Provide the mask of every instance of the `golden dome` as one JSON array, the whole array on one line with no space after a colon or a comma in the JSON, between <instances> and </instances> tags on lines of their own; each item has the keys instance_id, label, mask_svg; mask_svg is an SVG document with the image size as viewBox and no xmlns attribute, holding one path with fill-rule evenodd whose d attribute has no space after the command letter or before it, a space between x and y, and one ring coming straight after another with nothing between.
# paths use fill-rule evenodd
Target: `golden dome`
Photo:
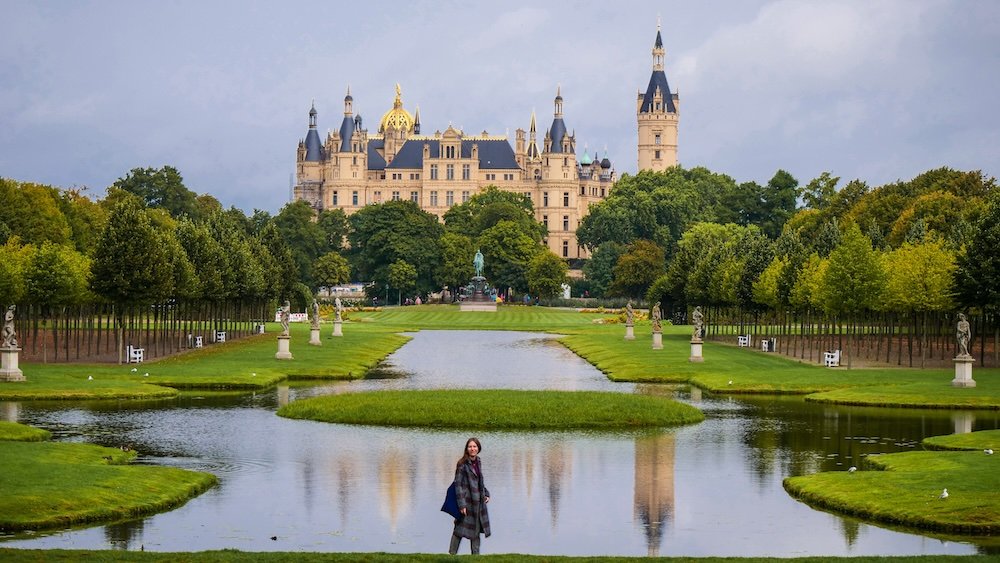
<instances>
[{"instance_id":1,"label":"golden dome","mask_svg":"<svg viewBox=\"0 0 1000 563\"><path fill-rule=\"evenodd\" d=\"M401 94L401 87L397 82L396 87L396 94L392 109L386 112L383 116L380 123L379 131L384 132L390 129L400 129L412 133L415 121L413 115L402 107Z\"/></svg>"}]
</instances>

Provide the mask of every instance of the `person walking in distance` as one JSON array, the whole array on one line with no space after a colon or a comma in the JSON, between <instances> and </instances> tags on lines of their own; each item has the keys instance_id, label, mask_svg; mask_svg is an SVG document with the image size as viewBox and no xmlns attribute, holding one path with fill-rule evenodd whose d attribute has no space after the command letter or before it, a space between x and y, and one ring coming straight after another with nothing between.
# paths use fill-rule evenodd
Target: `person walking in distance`
<instances>
[{"instance_id":1,"label":"person walking in distance","mask_svg":"<svg viewBox=\"0 0 1000 563\"><path fill-rule=\"evenodd\" d=\"M456 464L455 480L457 501L462 516L456 519L449 549L449 553L453 555L457 553L462 537L470 540L472 554L480 554L480 533L487 537L491 535L490 523L486 504L490 501L490 494L485 484L480 457L481 444L478 438L472 437L467 440L463 454Z\"/></svg>"}]
</instances>

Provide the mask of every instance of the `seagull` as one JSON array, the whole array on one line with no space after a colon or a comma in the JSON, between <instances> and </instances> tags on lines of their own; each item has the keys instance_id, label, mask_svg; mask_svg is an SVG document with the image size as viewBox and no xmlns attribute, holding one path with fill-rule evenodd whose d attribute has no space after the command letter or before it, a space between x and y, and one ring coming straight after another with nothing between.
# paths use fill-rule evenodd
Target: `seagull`
<instances>
[{"instance_id":1,"label":"seagull","mask_svg":"<svg viewBox=\"0 0 1000 563\"><path fill-rule=\"evenodd\" d=\"M732 379L731 381L730 379L728 382L728 385L732 385L733 383Z\"/></svg>"},{"instance_id":2,"label":"seagull","mask_svg":"<svg viewBox=\"0 0 1000 563\"><path fill-rule=\"evenodd\" d=\"M272 536L269 538L273 541L276 541L278 539L277 536Z\"/></svg>"},{"instance_id":3,"label":"seagull","mask_svg":"<svg viewBox=\"0 0 1000 563\"><path fill-rule=\"evenodd\" d=\"M137 372L137 368L134 368L134 366L131 370L132 373Z\"/></svg>"},{"instance_id":4,"label":"seagull","mask_svg":"<svg viewBox=\"0 0 1000 563\"><path fill-rule=\"evenodd\" d=\"M949 495L947 488L945 488L938 498L943 499L947 499Z\"/></svg>"},{"instance_id":5,"label":"seagull","mask_svg":"<svg viewBox=\"0 0 1000 563\"><path fill-rule=\"evenodd\" d=\"M257 375L256 372L254 372L250 375L255 376Z\"/></svg>"},{"instance_id":6,"label":"seagull","mask_svg":"<svg viewBox=\"0 0 1000 563\"><path fill-rule=\"evenodd\" d=\"M992 449L987 448L987 449L983 450L986 455L991 455L994 453Z\"/></svg>"},{"instance_id":7,"label":"seagull","mask_svg":"<svg viewBox=\"0 0 1000 563\"><path fill-rule=\"evenodd\" d=\"M145 374L144 372L144 377L148 377L149 375L149 374L147 371Z\"/></svg>"},{"instance_id":8,"label":"seagull","mask_svg":"<svg viewBox=\"0 0 1000 563\"><path fill-rule=\"evenodd\" d=\"M855 466L851 466L848 470L849 473L853 473L853 472L857 471L857 467Z\"/></svg>"},{"instance_id":9,"label":"seagull","mask_svg":"<svg viewBox=\"0 0 1000 563\"><path fill-rule=\"evenodd\" d=\"M93 376L91 375L92 376L88 376L88 380L93 380Z\"/></svg>"}]
</instances>

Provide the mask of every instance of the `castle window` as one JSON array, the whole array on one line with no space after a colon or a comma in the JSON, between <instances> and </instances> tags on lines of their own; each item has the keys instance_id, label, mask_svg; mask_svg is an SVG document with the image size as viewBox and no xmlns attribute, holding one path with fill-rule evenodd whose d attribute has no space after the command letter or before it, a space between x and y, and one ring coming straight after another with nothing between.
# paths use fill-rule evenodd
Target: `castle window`
<instances>
[{"instance_id":1,"label":"castle window","mask_svg":"<svg viewBox=\"0 0 1000 563\"><path fill-rule=\"evenodd\" d=\"M462 173L462 179L465 180L470 180L471 176L471 168L469 164L463 164Z\"/></svg>"},{"instance_id":2,"label":"castle window","mask_svg":"<svg viewBox=\"0 0 1000 563\"><path fill-rule=\"evenodd\" d=\"M359 195L358 191L353 191L352 196L352 205L354 206L358 206L359 196Z\"/></svg>"},{"instance_id":3,"label":"castle window","mask_svg":"<svg viewBox=\"0 0 1000 563\"><path fill-rule=\"evenodd\" d=\"M410 176L410 180L419 180L420 178L420 174L418 173L411 173Z\"/></svg>"},{"instance_id":4,"label":"castle window","mask_svg":"<svg viewBox=\"0 0 1000 563\"><path fill-rule=\"evenodd\" d=\"M392 179L395 180L402 180L402 174L400 173L393 173L392 175Z\"/></svg>"},{"instance_id":5,"label":"castle window","mask_svg":"<svg viewBox=\"0 0 1000 563\"><path fill-rule=\"evenodd\" d=\"M462 203L466 203L469 201L470 195L470 191L463 191L462 194Z\"/></svg>"},{"instance_id":6,"label":"castle window","mask_svg":"<svg viewBox=\"0 0 1000 563\"><path fill-rule=\"evenodd\" d=\"M400 193L398 190L394 190L393 192L392 190L392 195L391 199L394 201L400 201Z\"/></svg>"},{"instance_id":7,"label":"castle window","mask_svg":"<svg viewBox=\"0 0 1000 563\"><path fill-rule=\"evenodd\" d=\"M600 191L600 195L602 198L605 197L605 188L602 187Z\"/></svg>"},{"instance_id":8,"label":"castle window","mask_svg":"<svg viewBox=\"0 0 1000 563\"><path fill-rule=\"evenodd\" d=\"M655 152L654 150L654 159L658 159L657 160L661 158L660 153L661 152L660 150L656 150Z\"/></svg>"},{"instance_id":9,"label":"castle window","mask_svg":"<svg viewBox=\"0 0 1000 563\"><path fill-rule=\"evenodd\" d=\"M564 214L563 219L563 230L565 231L569 231L569 216Z\"/></svg>"},{"instance_id":10,"label":"castle window","mask_svg":"<svg viewBox=\"0 0 1000 563\"><path fill-rule=\"evenodd\" d=\"M454 172L455 172L453 164L449 164L447 165L446 166L446 179L449 180L454 180L455 178Z\"/></svg>"},{"instance_id":11,"label":"castle window","mask_svg":"<svg viewBox=\"0 0 1000 563\"><path fill-rule=\"evenodd\" d=\"M377 204L381 202L381 191L375 191L374 194L374 200Z\"/></svg>"},{"instance_id":12,"label":"castle window","mask_svg":"<svg viewBox=\"0 0 1000 563\"><path fill-rule=\"evenodd\" d=\"M353 165L357 165L357 156L354 156L353 159Z\"/></svg>"},{"instance_id":13,"label":"castle window","mask_svg":"<svg viewBox=\"0 0 1000 563\"><path fill-rule=\"evenodd\" d=\"M530 201L532 199L531 195L532 196L531 192L524 192L524 196Z\"/></svg>"},{"instance_id":14,"label":"castle window","mask_svg":"<svg viewBox=\"0 0 1000 563\"><path fill-rule=\"evenodd\" d=\"M493 181L496 179L496 175L493 173L487 173L485 176L487 181Z\"/></svg>"},{"instance_id":15,"label":"castle window","mask_svg":"<svg viewBox=\"0 0 1000 563\"><path fill-rule=\"evenodd\" d=\"M446 192L446 205L450 207L450 206L454 205L454 192L450 190Z\"/></svg>"},{"instance_id":16,"label":"castle window","mask_svg":"<svg viewBox=\"0 0 1000 563\"><path fill-rule=\"evenodd\" d=\"M569 246L568 241L564 240L563 242L562 240L562 256L564 257L568 257L569 251Z\"/></svg>"},{"instance_id":17,"label":"castle window","mask_svg":"<svg viewBox=\"0 0 1000 563\"><path fill-rule=\"evenodd\" d=\"M430 179L433 180L437 180L438 178L438 166L439 165L434 164L430 165Z\"/></svg>"},{"instance_id":18,"label":"castle window","mask_svg":"<svg viewBox=\"0 0 1000 563\"><path fill-rule=\"evenodd\" d=\"M510 173L507 173L503 175L503 179L506 181L513 181L514 179L514 174Z\"/></svg>"},{"instance_id":19,"label":"castle window","mask_svg":"<svg viewBox=\"0 0 1000 563\"><path fill-rule=\"evenodd\" d=\"M583 186L581 186L580 191L580 195L586 195L586 188Z\"/></svg>"},{"instance_id":20,"label":"castle window","mask_svg":"<svg viewBox=\"0 0 1000 563\"><path fill-rule=\"evenodd\" d=\"M446 158L455 158L455 147L453 146L447 146L445 150L446 152Z\"/></svg>"},{"instance_id":21,"label":"castle window","mask_svg":"<svg viewBox=\"0 0 1000 563\"><path fill-rule=\"evenodd\" d=\"M547 207L549 204L548 192L544 192L543 195L543 207Z\"/></svg>"},{"instance_id":22,"label":"castle window","mask_svg":"<svg viewBox=\"0 0 1000 563\"><path fill-rule=\"evenodd\" d=\"M332 203L334 206L338 205L338 193L339 192L335 191L333 193Z\"/></svg>"},{"instance_id":23,"label":"castle window","mask_svg":"<svg viewBox=\"0 0 1000 563\"><path fill-rule=\"evenodd\" d=\"M568 157L564 157L563 167L564 166L568 166Z\"/></svg>"},{"instance_id":24,"label":"castle window","mask_svg":"<svg viewBox=\"0 0 1000 563\"><path fill-rule=\"evenodd\" d=\"M410 196L410 200L415 203L419 203L419 193L416 191L411 191Z\"/></svg>"},{"instance_id":25,"label":"castle window","mask_svg":"<svg viewBox=\"0 0 1000 563\"><path fill-rule=\"evenodd\" d=\"M661 143L661 136L658 132L654 137L654 144L656 145L660 145Z\"/></svg>"},{"instance_id":26,"label":"castle window","mask_svg":"<svg viewBox=\"0 0 1000 563\"><path fill-rule=\"evenodd\" d=\"M433 207L437 207L438 205L438 192L436 191L431 191L430 194L430 206Z\"/></svg>"},{"instance_id":27,"label":"castle window","mask_svg":"<svg viewBox=\"0 0 1000 563\"><path fill-rule=\"evenodd\" d=\"M542 221L547 230L548 227L548 217L547 215L543 215L543 219Z\"/></svg>"},{"instance_id":28,"label":"castle window","mask_svg":"<svg viewBox=\"0 0 1000 563\"><path fill-rule=\"evenodd\" d=\"M564 192L563 199L563 206L565 207L569 207L569 199L570 195L569 192Z\"/></svg>"}]
</instances>

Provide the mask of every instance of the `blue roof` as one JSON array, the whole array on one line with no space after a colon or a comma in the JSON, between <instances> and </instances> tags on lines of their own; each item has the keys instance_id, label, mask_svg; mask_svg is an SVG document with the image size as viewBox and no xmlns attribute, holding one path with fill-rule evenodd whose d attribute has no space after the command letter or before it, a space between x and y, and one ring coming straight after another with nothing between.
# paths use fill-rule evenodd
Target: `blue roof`
<instances>
[{"instance_id":1,"label":"blue roof","mask_svg":"<svg viewBox=\"0 0 1000 563\"><path fill-rule=\"evenodd\" d=\"M322 150L322 145L317 131L314 127L310 127L305 140L305 146L306 150L305 161L312 162L317 162L321 160Z\"/></svg>"},{"instance_id":2,"label":"blue roof","mask_svg":"<svg viewBox=\"0 0 1000 563\"><path fill-rule=\"evenodd\" d=\"M354 128L354 121L352 117L348 115L345 115L339 132L341 139L341 143L340 152L350 152L352 148L351 144Z\"/></svg>"},{"instance_id":3,"label":"blue roof","mask_svg":"<svg viewBox=\"0 0 1000 563\"><path fill-rule=\"evenodd\" d=\"M471 158L473 143L478 145L479 169L519 169L513 149L506 140L463 139L461 146L461 158ZM430 158L440 158L440 140L407 140L400 149L391 163L385 168L398 169L423 169L423 148L425 143L429 146ZM374 169L371 164L373 158L372 145L369 143L369 169Z\"/></svg>"},{"instance_id":4,"label":"blue roof","mask_svg":"<svg viewBox=\"0 0 1000 563\"><path fill-rule=\"evenodd\" d=\"M384 170L386 167L386 163L383 157L375 150L384 148L384 140L380 139L375 139L368 142L367 158L368 170Z\"/></svg>"},{"instance_id":5,"label":"blue roof","mask_svg":"<svg viewBox=\"0 0 1000 563\"><path fill-rule=\"evenodd\" d=\"M662 94L666 107L667 113L678 113L673 102L673 98L664 71L655 69L652 73L648 87L643 97L643 101L640 110L641 113L649 113L653 96L658 86Z\"/></svg>"},{"instance_id":6,"label":"blue roof","mask_svg":"<svg viewBox=\"0 0 1000 563\"><path fill-rule=\"evenodd\" d=\"M566 127L562 118L554 118L549 131L552 143L550 152L557 153L562 153L562 141L566 134Z\"/></svg>"}]
</instances>

